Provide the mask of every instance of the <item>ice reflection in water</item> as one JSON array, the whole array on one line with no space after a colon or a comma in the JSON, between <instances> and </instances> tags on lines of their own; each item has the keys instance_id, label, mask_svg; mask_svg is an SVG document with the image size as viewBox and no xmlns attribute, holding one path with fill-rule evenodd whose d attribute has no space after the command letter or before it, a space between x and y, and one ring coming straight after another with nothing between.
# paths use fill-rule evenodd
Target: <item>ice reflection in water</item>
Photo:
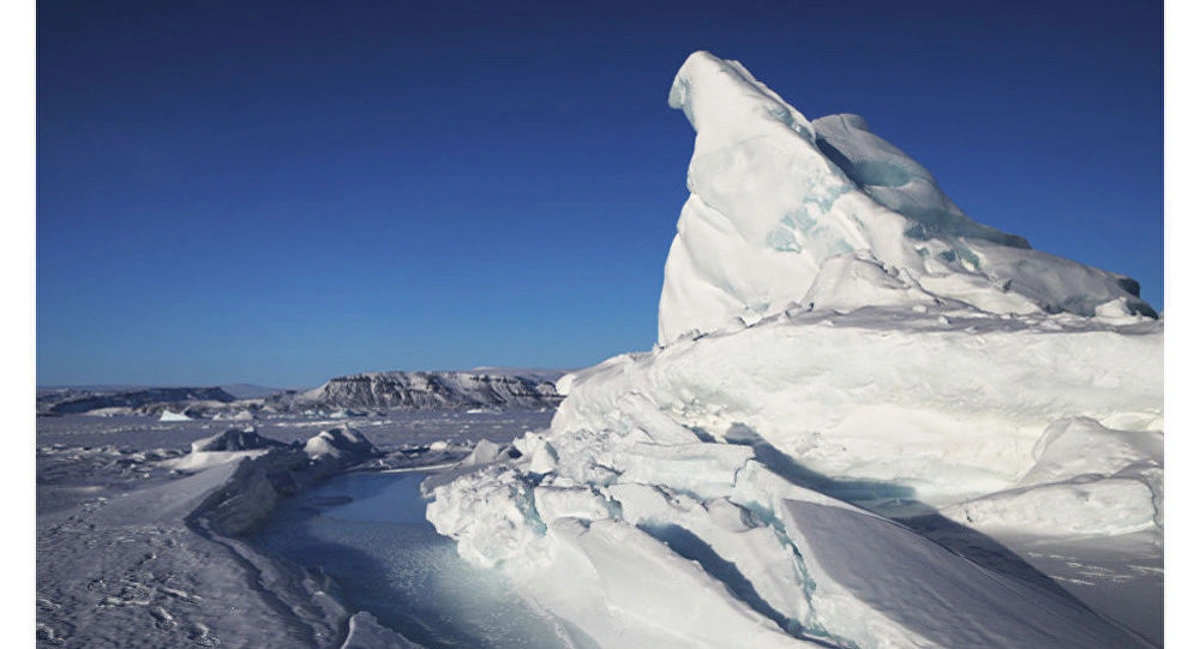
<instances>
[{"instance_id":1,"label":"ice reflection in water","mask_svg":"<svg viewBox=\"0 0 1200 649\"><path fill-rule=\"evenodd\" d=\"M351 474L340 476L284 502L254 540L271 551L316 572L323 571L338 583L342 600L352 609L370 611L381 623L430 648L539 649L571 646L560 623L516 597L500 573L471 567L458 557L452 541L437 534L424 517L425 504L418 490L425 473L394 474Z\"/></svg>"}]
</instances>

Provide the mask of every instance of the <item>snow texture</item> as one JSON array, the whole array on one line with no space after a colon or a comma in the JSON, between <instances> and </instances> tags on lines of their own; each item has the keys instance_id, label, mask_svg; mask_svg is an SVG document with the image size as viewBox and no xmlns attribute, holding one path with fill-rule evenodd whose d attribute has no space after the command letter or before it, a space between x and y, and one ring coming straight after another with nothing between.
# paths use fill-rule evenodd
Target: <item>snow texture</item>
<instances>
[{"instance_id":1,"label":"snow texture","mask_svg":"<svg viewBox=\"0 0 1200 649\"><path fill-rule=\"evenodd\" d=\"M737 64L700 51L687 59L670 90L670 105L683 111L697 132L679 230L667 258L660 310L660 345L650 352L622 355L559 379L555 388L566 397L548 431L529 432L512 443L520 457L489 448L475 470L428 482L428 518L472 562L504 571L541 605L578 627L599 647L731 647L754 646L919 647L1143 646L1141 637L1084 605L984 532L1008 539L1137 538L1137 553L1162 556L1163 326L1129 279L1030 249L1024 239L972 222L943 194L929 172L867 129L864 119L842 114L811 122Z\"/></svg>"},{"instance_id":2,"label":"snow texture","mask_svg":"<svg viewBox=\"0 0 1200 649\"><path fill-rule=\"evenodd\" d=\"M357 649L411 648L420 646L379 625L371 615L348 610L330 594L329 580L262 554L238 536L264 521L280 499L351 465L350 455L309 457L299 443L289 445L237 429L195 441L189 454L173 449L130 451L114 447L42 446L38 453L37 602L37 646L91 647L353 647ZM375 456L375 450L358 432L343 429L323 432L309 440L355 452L357 457ZM129 439L111 430L106 437L114 441Z\"/></svg>"}]
</instances>

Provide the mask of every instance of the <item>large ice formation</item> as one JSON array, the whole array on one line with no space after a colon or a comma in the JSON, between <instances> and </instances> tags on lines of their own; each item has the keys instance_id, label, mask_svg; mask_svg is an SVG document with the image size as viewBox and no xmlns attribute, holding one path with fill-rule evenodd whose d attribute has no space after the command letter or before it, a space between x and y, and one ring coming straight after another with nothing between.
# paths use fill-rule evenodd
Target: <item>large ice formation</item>
<instances>
[{"instance_id":1,"label":"large ice formation","mask_svg":"<svg viewBox=\"0 0 1200 649\"><path fill-rule=\"evenodd\" d=\"M1104 304L1103 313L1155 315L1153 309L1138 297L1138 285L1133 280L1031 249L1024 239L972 221L945 195L927 169L869 130L865 119L854 115L832 115L811 122L736 63L701 52L692 55L679 72L670 91L670 105L683 111L696 130L695 150L688 169L689 198L678 221L678 232L668 256L660 306L659 341L666 344L689 330L710 331L728 326L736 320L780 313L792 303L844 309L868 305L931 303L967 305L993 313L1073 313L1091 317Z\"/></svg>"},{"instance_id":2,"label":"large ice formation","mask_svg":"<svg viewBox=\"0 0 1200 649\"><path fill-rule=\"evenodd\" d=\"M526 593L600 647L1129 647L1140 641L1056 589L984 568L895 521L920 514L954 525L1055 537L1133 534L1158 544L1162 528L1162 324L1127 278L1032 250L1022 238L971 221L941 192L929 171L868 130L862 118L842 114L810 121L737 64L700 51L686 61L672 85L669 104L683 111L698 133L687 180L690 190L666 264L656 350L623 355L558 380L557 390L567 396L548 431L527 434L454 479L430 482L428 517L468 561L508 571Z\"/></svg>"}]
</instances>

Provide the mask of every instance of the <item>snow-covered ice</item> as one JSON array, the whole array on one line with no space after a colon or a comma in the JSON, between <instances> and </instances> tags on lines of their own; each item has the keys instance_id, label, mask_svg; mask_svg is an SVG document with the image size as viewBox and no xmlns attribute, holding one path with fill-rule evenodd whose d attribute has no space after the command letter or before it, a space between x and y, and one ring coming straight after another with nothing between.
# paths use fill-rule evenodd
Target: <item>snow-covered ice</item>
<instances>
[{"instance_id":1,"label":"snow-covered ice","mask_svg":"<svg viewBox=\"0 0 1200 649\"><path fill-rule=\"evenodd\" d=\"M37 646L88 647L355 647L359 649L415 647L367 613L352 610L332 595L330 578L268 555L238 532L260 526L281 502L346 466L331 459L310 459L303 449L312 438L336 448L351 437L366 438L366 434L338 429L338 422L282 417L263 422L255 432L212 421L161 422L146 416L96 417L71 415L38 419L37 488ZM377 469L452 462L465 456L479 438L509 439L518 431L544 428L550 413L518 411L468 415L459 412L393 413L387 418L360 421L384 456L368 458L367 465Z\"/></svg>"},{"instance_id":2,"label":"snow-covered ice","mask_svg":"<svg viewBox=\"0 0 1200 649\"><path fill-rule=\"evenodd\" d=\"M1024 239L971 221L940 189L930 172L868 129L866 119L852 115L836 115L810 121L738 64L699 51L687 59L670 88L670 106L681 110L696 130L695 149L687 173L689 197L679 218L678 231L667 258L659 316L659 341L665 344L692 330L707 332L727 327L739 320L783 312L793 303L829 309L934 303L1000 313L1068 312L1086 316L1107 315L1153 314L1152 308L1138 297L1134 280L1031 249Z\"/></svg>"},{"instance_id":3,"label":"snow-covered ice","mask_svg":"<svg viewBox=\"0 0 1200 649\"><path fill-rule=\"evenodd\" d=\"M1131 279L1031 249L1025 239L972 221L941 191L930 172L868 129L864 118L843 114L811 121L734 62L698 51L679 70L668 99L697 129L685 203L665 266L658 346L650 352L625 354L559 379L556 389L567 396L548 431L530 432L513 443L520 458L498 455L472 472L430 483L429 518L467 560L505 572L541 604L584 630L598 646L717 647L763 646L922 647L1138 646L1161 641L1161 613L1123 613L1101 601L1112 594L1062 586L1024 561L1046 542L1094 543L1115 537L1150 568L1140 583L1160 584L1162 528L1163 325Z\"/></svg>"}]
</instances>

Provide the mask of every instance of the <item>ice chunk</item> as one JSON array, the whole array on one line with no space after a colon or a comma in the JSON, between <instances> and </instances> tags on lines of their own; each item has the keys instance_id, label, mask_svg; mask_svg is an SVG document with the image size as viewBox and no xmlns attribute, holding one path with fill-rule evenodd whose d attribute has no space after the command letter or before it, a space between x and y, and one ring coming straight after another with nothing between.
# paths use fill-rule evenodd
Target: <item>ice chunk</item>
<instances>
[{"instance_id":1,"label":"ice chunk","mask_svg":"<svg viewBox=\"0 0 1200 649\"><path fill-rule=\"evenodd\" d=\"M305 453L312 459L316 461L331 460L339 464L349 464L364 460L376 454L376 449L366 437L360 432L347 426L342 426L324 431L309 439L304 446Z\"/></svg>"},{"instance_id":2,"label":"ice chunk","mask_svg":"<svg viewBox=\"0 0 1200 649\"><path fill-rule=\"evenodd\" d=\"M266 449L286 446L281 442L260 436L253 428L243 429L234 428L215 435L192 442L191 447L191 453L223 451L240 451Z\"/></svg>"},{"instance_id":3,"label":"ice chunk","mask_svg":"<svg viewBox=\"0 0 1200 649\"><path fill-rule=\"evenodd\" d=\"M657 627L685 641L684 646L703 647L781 647L815 646L788 635L771 622L731 595L726 588L694 563L680 558L660 542L629 524L610 520L586 522L570 518L559 518L552 525L554 536L583 554L598 576L608 605L635 626Z\"/></svg>"},{"instance_id":4,"label":"ice chunk","mask_svg":"<svg viewBox=\"0 0 1200 649\"><path fill-rule=\"evenodd\" d=\"M1023 486L1062 481L1085 475L1111 476L1134 465L1161 467L1163 462L1163 434L1159 431L1126 431L1107 428L1094 419L1080 417L1056 421L1049 425L1033 450L1035 464L1019 482ZM1105 383L1105 387L1120 387L1114 376Z\"/></svg>"},{"instance_id":5,"label":"ice chunk","mask_svg":"<svg viewBox=\"0 0 1200 649\"><path fill-rule=\"evenodd\" d=\"M426 516L440 534L458 539L458 554L475 564L490 567L507 562L523 566L540 564L546 561L545 524L536 513L532 486L524 477L499 465L491 465L434 488Z\"/></svg>"},{"instance_id":6,"label":"ice chunk","mask_svg":"<svg viewBox=\"0 0 1200 649\"><path fill-rule=\"evenodd\" d=\"M1146 530L1161 530L1163 523L1163 435L1158 430L1130 431L1109 429L1091 418L1069 418L1051 423L1033 449L1035 463L1022 478L1017 487L945 508L945 513L953 519L981 528L1047 536L1113 535Z\"/></svg>"},{"instance_id":7,"label":"ice chunk","mask_svg":"<svg viewBox=\"0 0 1200 649\"><path fill-rule=\"evenodd\" d=\"M470 454L462 460L461 465L466 466L475 466L493 463L505 455L505 448L498 444L486 439L479 441Z\"/></svg>"},{"instance_id":8,"label":"ice chunk","mask_svg":"<svg viewBox=\"0 0 1200 649\"><path fill-rule=\"evenodd\" d=\"M765 521L747 509L725 498L702 501L664 487L639 484L617 484L609 490L619 504L623 519L635 524L666 543L675 552L699 562L711 574L755 610L787 629L797 630L813 619L805 584L807 578L792 545Z\"/></svg>"},{"instance_id":9,"label":"ice chunk","mask_svg":"<svg viewBox=\"0 0 1200 649\"><path fill-rule=\"evenodd\" d=\"M1109 536L1142 531L1154 531L1161 539L1162 519L1159 507L1162 488L1162 471L1158 470L1110 477L1080 476L1070 480L1003 491L944 508L942 512L951 519L992 533L1001 532L1026 536L1055 537Z\"/></svg>"}]
</instances>

